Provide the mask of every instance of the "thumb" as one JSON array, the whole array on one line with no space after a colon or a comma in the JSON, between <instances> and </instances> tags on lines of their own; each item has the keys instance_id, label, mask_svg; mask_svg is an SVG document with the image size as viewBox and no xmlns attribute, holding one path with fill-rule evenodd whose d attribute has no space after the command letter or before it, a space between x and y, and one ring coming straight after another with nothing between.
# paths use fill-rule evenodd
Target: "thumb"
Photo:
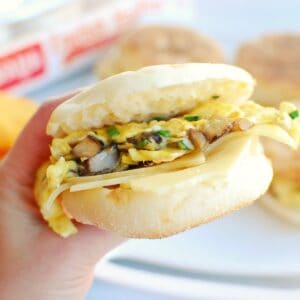
<instances>
[{"instance_id":1,"label":"thumb","mask_svg":"<svg viewBox=\"0 0 300 300\"><path fill-rule=\"evenodd\" d=\"M78 251L77 255L79 256L81 261L87 268L92 267L106 254L110 251L118 246L127 240L127 238L121 236L116 233L102 230L93 226L81 224L76 223L79 230L77 234L69 238L69 241L72 246L72 250L77 249ZM84 250L85 255L83 258L82 254Z\"/></svg>"}]
</instances>

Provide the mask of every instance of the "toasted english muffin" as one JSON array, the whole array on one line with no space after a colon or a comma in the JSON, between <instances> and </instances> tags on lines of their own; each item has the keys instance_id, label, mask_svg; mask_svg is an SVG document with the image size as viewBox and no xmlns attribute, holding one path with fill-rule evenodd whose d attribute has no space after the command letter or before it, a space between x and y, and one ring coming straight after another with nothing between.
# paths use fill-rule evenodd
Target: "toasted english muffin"
<instances>
[{"instance_id":1,"label":"toasted english muffin","mask_svg":"<svg viewBox=\"0 0 300 300\"><path fill-rule=\"evenodd\" d=\"M255 40L244 43L238 51L236 58L236 64L248 70L257 79L257 85L253 97L258 102L276 107L279 105L280 101L287 100L293 102L296 106L300 107L300 73L299 69L300 61L300 35L296 33L273 33L261 37ZM274 178L269 191L262 199L261 203L266 207L285 219L300 225L300 178L299 151L292 150L284 145L271 140L265 140L264 143L266 154L272 161L274 169ZM294 116L297 117L297 110Z\"/></svg>"},{"instance_id":2,"label":"toasted english muffin","mask_svg":"<svg viewBox=\"0 0 300 300\"><path fill-rule=\"evenodd\" d=\"M282 101L290 101L300 99L300 34L294 33L275 33L262 36L254 40L243 43L240 47L236 55L235 61L237 65L249 71L255 78L257 82L256 88L253 97L254 100L267 105L277 106Z\"/></svg>"}]
</instances>

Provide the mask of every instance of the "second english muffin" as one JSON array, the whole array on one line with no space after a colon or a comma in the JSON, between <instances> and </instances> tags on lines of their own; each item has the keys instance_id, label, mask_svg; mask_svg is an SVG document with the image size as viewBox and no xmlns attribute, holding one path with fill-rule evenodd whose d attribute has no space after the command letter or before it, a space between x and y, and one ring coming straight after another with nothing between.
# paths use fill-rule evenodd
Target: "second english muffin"
<instances>
[{"instance_id":1,"label":"second english muffin","mask_svg":"<svg viewBox=\"0 0 300 300\"><path fill-rule=\"evenodd\" d=\"M218 44L210 38L202 35L190 29L180 27L154 25L143 27L128 35L120 41L118 45L114 48L97 64L96 69L97 74L102 78L104 78L124 71L135 70L145 66L161 64L171 64L193 62L224 62L224 55L222 50Z\"/></svg>"},{"instance_id":2,"label":"second english muffin","mask_svg":"<svg viewBox=\"0 0 300 300\"><path fill-rule=\"evenodd\" d=\"M299 108L291 113L287 119L291 120L300 118L300 34L289 34L271 34L263 36L256 40L245 43L240 48L237 54L236 63L249 71L256 78L257 83L253 98L261 103L274 106L278 106L281 100L289 100ZM300 150L296 151L274 141L268 140L264 140L264 146L266 155L271 159L274 170L274 177L268 193L262 197L261 202L265 207L269 208L272 212L294 224L300 225Z\"/></svg>"},{"instance_id":3,"label":"second english muffin","mask_svg":"<svg viewBox=\"0 0 300 300\"><path fill-rule=\"evenodd\" d=\"M273 34L265 35L255 40L244 43L238 51L236 58L236 64L248 70L257 80L257 84L253 99L258 101L264 104L276 106L278 105L279 101L300 99L300 34L292 33L283 33L277 34Z\"/></svg>"}]
</instances>

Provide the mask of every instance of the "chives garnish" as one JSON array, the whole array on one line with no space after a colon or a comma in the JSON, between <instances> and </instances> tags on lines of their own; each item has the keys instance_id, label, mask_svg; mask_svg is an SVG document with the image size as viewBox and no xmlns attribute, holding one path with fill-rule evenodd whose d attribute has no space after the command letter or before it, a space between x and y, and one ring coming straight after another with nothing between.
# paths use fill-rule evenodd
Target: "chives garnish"
<instances>
[{"instance_id":1,"label":"chives garnish","mask_svg":"<svg viewBox=\"0 0 300 300\"><path fill-rule=\"evenodd\" d=\"M213 99L217 99L221 96L217 95L212 95L211 98Z\"/></svg>"},{"instance_id":2,"label":"chives garnish","mask_svg":"<svg viewBox=\"0 0 300 300\"><path fill-rule=\"evenodd\" d=\"M120 133L118 129L114 126L111 126L107 128L107 132L109 136L113 139L120 135Z\"/></svg>"},{"instance_id":3,"label":"chives garnish","mask_svg":"<svg viewBox=\"0 0 300 300\"><path fill-rule=\"evenodd\" d=\"M160 135L160 136L165 137L167 138L171 136L171 135L170 131L166 130L160 130L156 132Z\"/></svg>"},{"instance_id":4,"label":"chives garnish","mask_svg":"<svg viewBox=\"0 0 300 300\"><path fill-rule=\"evenodd\" d=\"M291 111L293 112L289 113L289 116L293 119L295 119L299 117L299 110L294 110L296 111Z\"/></svg>"},{"instance_id":5,"label":"chives garnish","mask_svg":"<svg viewBox=\"0 0 300 300\"><path fill-rule=\"evenodd\" d=\"M184 119L191 122L200 120L200 117L196 115L191 115L189 116L185 116Z\"/></svg>"},{"instance_id":6,"label":"chives garnish","mask_svg":"<svg viewBox=\"0 0 300 300\"><path fill-rule=\"evenodd\" d=\"M178 142L178 145L180 149L187 150L192 150L193 148L192 144L187 140L182 140Z\"/></svg>"}]
</instances>

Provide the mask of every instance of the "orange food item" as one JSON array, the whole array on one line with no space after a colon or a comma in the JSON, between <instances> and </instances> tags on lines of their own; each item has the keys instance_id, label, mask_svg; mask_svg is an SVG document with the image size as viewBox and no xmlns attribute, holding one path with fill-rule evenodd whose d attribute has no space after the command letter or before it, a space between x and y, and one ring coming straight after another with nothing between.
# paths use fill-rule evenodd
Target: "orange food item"
<instances>
[{"instance_id":1,"label":"orange food item","mask_svg":"<svg viewBox=\"0 0 300 300\"><path fill-rule=\"evenodd\" d=\"M30 118L37 109L37 104L32 101L27 99L14 97L4 93L0 91L0 159L4 157L4 156L13 145L18 136L25 125Z\"/></svg>"}]
</instances>

